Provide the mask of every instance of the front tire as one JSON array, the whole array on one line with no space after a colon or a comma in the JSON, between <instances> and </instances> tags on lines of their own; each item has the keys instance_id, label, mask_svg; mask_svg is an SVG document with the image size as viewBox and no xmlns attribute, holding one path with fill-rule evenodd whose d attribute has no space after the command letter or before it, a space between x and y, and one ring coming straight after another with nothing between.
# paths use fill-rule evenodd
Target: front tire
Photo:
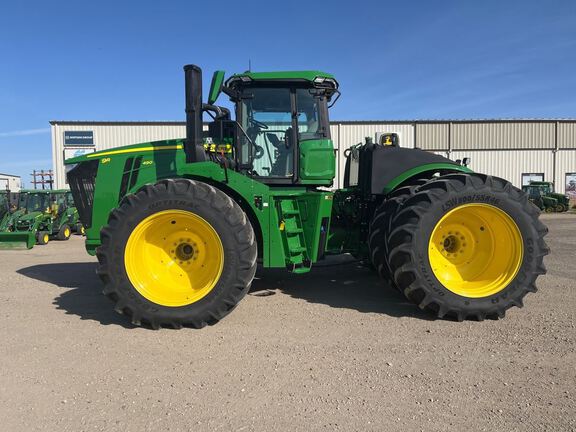
<instances>
[{"instance_id":1,"label":"front tire","mask_svg":"<svg viewBox=\"0 0 576 432\"><path fill-rule=\"evenodd\" d=\"M523 307L522 299L527 293L536 291L535 281L538 275L546 273L542 258L549 252L543 239L548 230L538 219L539 212L521 191L502 179L478 174L452 174L430 181L405 201L391 222L392 229L389 238L389 265L397 285L409 300L440 317L449 316L461 321L470 318L479 320L504 317L506 310L513 306Z\"/></svg>"},{"instance_id":2,"label":"front tire","mask_svg":"<svg viewBox=\"0 0 576 432\"><path fill-rule=\"evenodd\" d=\"M36 235L36 241L38 245L45 245L49 243L50 237L47 231L38 231Z\"/></svg>"},{"instance_id":3,"label":"front tire","mask_svg":"<svg viewBox=\"0 0 576 432\"><path fill-rule=\"evenodd\" d=\"M101 232L102 245L96 250L99 263L98 273L105 284L104 293L115 302L115 310L129 316L134 325L146 324L155 329L165 326L177 328L184 326L200 328L218 321L230 312L248 291L255 273L257 249L253 229L244 212L229 196L207 184L186 179L162 180L124 198L119 208L111 213L108 224Z\"/></svg>"}]
</instances>

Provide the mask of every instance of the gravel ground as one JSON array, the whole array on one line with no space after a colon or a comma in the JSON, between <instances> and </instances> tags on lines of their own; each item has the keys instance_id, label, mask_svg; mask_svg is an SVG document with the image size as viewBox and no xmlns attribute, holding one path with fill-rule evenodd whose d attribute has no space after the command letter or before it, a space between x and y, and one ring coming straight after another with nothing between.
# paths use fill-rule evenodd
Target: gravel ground
<instances>
[{"instance_id":1,"label":"gravel ground","mask_svg":"<svg viewBox=\"0 0 576 432\"><path fill-rule=\"evenodd\" d=\"M341 261L301 276L268 270L259 271L250 294L231 315L215 326L199 330L188 329L155 331L132 327L100 293L100 283L95 273L95 259L84 253L82 238L74 237L68 242L55 242L26 251L0 251L0 429L7 431L150 431L318 431L576 431L575 283L576 215L543 215L551 230L547 241L553 252L547 259L548 274L538 280L539 292L527 296L524 309L510 310L504 320L461 323L435 320L404 301L402 296L384 286L369 270ZM264 290L271 290L272 296L256 296Z\"/></svg>"}]
</instances>

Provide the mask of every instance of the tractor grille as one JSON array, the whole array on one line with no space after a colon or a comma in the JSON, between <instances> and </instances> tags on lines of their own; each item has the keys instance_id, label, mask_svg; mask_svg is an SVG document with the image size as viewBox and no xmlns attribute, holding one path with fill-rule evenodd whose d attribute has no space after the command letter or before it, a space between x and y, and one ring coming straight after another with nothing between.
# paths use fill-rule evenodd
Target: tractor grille
<instances>
[{"instance_id":1,"label":"tractor grille","mask_svg":"<svg viewBox=\"0 0 576 432\"><path fill-rule=\"evenodd\" d=\"M92 214L94 199L95 183L99 162L98 160L94 160L80 163L67 173L67 177L78 213L81 221L85 228L90 228L92 221Z\"/></svg>"}]
</instances>

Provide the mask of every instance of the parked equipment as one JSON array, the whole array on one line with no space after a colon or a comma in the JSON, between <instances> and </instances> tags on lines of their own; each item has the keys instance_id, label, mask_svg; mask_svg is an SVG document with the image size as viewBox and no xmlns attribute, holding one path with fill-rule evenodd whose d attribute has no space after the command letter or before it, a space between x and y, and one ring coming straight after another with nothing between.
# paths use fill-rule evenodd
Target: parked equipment
<instances>
[{"instance_id":1,"label":"parked equipment","mask_svg":"<svg viewBox=\"0 0 576 432\"><path fill-rule=\"evenodd\" d=\"M84 235L84 228L79 219L78 211L75 206L72 194L69 190L55 190L52 195L57 207L55 217L58 228L57 238L60 240L65 240L69 238L71 233L73 232L79 235Z\"/></svg>"},{"instance_id":2,"label":"parked equipment","mask_svg":"<svg viewBox=\"0 0 576 432\"><path fill-rule=\"evenodd\" d=\"M0 190L0 233L9 229L12 225L15 217L18 217L17 211L18 209L18 193L13 193L9 190Z\"/></svg>"},{"instance_id":3,"label":"parked equipment","mask_svg":"<svg viewBox=\"0 0 576 432\"><path fill-rule=\"evenodd\" d=\"M0 249L26 248L30 249L36 244L45 245L54 237L59 240L68 240L72 231L72 227L76 227L78 223L77 211L74 207L69 205L67 194L70 195L69 191L35 190L22 190L19 195L18 204L0 226Z\"/></svg>"},{"instance_id":4,"label":"parked equipment","mask_svg":"<svg viewBox=\"0 0 576 432\"><path fill-rule=\"evenodd\" d=\"M554 190L554 185L552 182L536 181L531 181L529 185L522 187L522 190L528 194L530 201L542 210L546 212L565 212L570 208L569 197L563 194L555 193Z\"/></svg>"},{"instance_id":5,"label":"parked equipment","mask_svg":"<svg viewBox=\"0 0 576 432\"><path fill-rule=\"evenodd\" d=\"M459 320L503 317L508 308L521 305L526 292L535 291L536 276L545 273L543 257L549 252L543 239L548 230L538 219L539 212L523 192L502 179L474 173L468 168L443 157L419 150L399 147L397 135L376 144L368 141L347 151L345 189L329 192L337 170L327 111L339 96L338 84L332 75L317 71L260 73L250 72L234 75L224 83L224 71L214 73L207 103L202 103L202 69L191 64L184 68L186 87L186 139L159 141L101 151L67 160L68 179L81 219L87 230L86 249L99 260L98 273L104 283L104 292L115 304L116 310L130 317L134 324L145 324L153 328L191 326L198 327L217 322L232 310L248 291L259 261L264 267L281 267L295 273L305 273L328 254L347 253L371 262L374 268L411 301L439 317L450 316ZM214 105L221 91L228 95L235 106L235 121L227 108ZM206 134L202 128L202 113L212 116Z\"/></svg>"}]
</instances>

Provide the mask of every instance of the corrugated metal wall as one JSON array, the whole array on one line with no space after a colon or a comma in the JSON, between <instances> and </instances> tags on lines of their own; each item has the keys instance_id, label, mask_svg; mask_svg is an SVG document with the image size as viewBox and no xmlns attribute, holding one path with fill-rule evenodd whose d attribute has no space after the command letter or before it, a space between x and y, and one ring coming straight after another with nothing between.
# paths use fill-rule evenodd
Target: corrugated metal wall
<instances>
[{"instance_id":1,"label":"corrugated metal wall","mask_svg":"<svg viewBox=\"0 0 576 432\"><path fill-rule=\"evenodd\" d=\"M558 122L558 148L563 149L576 149L576 122Z\"/></svg>"},{"instance_id":2,"label":"corrugated metal wall","mask_svg":"<svg viewBox=\"0 0 576 432\"><path fill-rule=\"evenodd\" d=\"M521 122L501 123L488 122L484 123L453 123L451 131L451 149L455 150L466 149L553 149L555 145L555 123L529 122Z\"/></svg>"},{"instance_id":3,"label":"corrugated metal wall","mask_svg":"<svg viewBox=\"0 0 576 432\"><path fill-rule=\"evenodd\" d=\"M449 150L450 130L450 124L446 123L434 123L430 124L422 123L417 123L415 127L416 141L418 147L424 150L429 150L433 151L438 150Z\"/></svg>"},{"instance_id":4,"label":"corrugated metal wall","mask_svg":"<svg viewBox=\"0 0 576 432\"><path fill-rule=\"evenodd\" d=\"M519 186L521 173L540 172L536 167L544 169L546 180L555 180L558 189L563 191L564 172L576 172L575 153L564 149L576 149L576 121L571 120L544 121L427 121L377 122L373 121L359 122L332 122L331 133L337 156L335 187L342 187L345 162L344 151L351 146L364 141L365 137L375 138L379 132L399 133L401 146L411 148L418 147L457 159L472 157L472 168L477 171L491 173L511 180L515 185ZM143 123L53 122L52 131L53 159L56 188L65 187L64 170L64 131L93 131L96 149L100 150L142 142L185 137L185 123L173 122ZM553 150L556 145L558 149L555 168ZM527 152L510 149L534 149Z\"/></svg>"},{"instance_id":5,"label":"corrugated metal wall","mask_svg":"<svg viewBox=\"0 0 576 432\"><path fill-rule=\"evenodd\" d=\"M554 179L555 186L557 191L565 192L566 180L566 173L576 173L576 150L560 150L556 152L556 167Z\"/></svg>"},{"instance_id":6,"label":"corrugated metal wall","mask_svg":"<svg viewBox=\"0 0 576 432\"><path fill-rule=\"evenodd\" d=\"M500 177L506 179L520 189L521 185L522 173L545 173L545 181L552 181L553 165L553 152L548 150L502 150L500 151L454 151L450 153L450 158L454 160L461 159L465 157L471 158L471 162L469 166L474 171Z\"/></svg>"}]
</instances>

